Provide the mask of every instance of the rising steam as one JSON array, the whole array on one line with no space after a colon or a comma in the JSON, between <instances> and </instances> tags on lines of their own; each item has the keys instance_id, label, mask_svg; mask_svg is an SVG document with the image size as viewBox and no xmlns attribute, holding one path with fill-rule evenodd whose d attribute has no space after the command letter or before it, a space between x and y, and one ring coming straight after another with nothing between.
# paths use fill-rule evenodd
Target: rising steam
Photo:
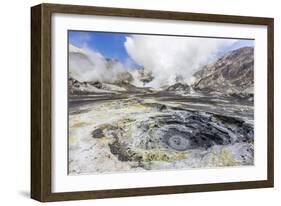
<instances>
[{"instance_id":1,"label":"rising steam","mask_svg":"<svg viewBox=\"0 0 281 206\"><path fill-rule=\"evenodd\" d=\"M175 83L180 81L189 84L191 83L193 74L202 66L214 59L216 54L225 47L228 47L236 42L237 40L206 38L188 37L137 35L131 35L126 37L126 40L124 46L128 54L133 61L144 68L146 72L151 73L154 79L145 86L155 87L157 88L162 86L175 84ZM113 83L121 80L128 74L128 70L136 69L134 68L128 69L128 65L124 65L118 61L111 63L103 55L96 51L90 50L85 42L83 49L80 49L70 44L69 49L69 70L72 77L82 82L93 82L95 81ZM134 79L133 83L137 81Z\"/></svg>"},{"instance_id":2,"label":"rising steam","mask_svg":"<svg viewBox=\"0 0 281 206\"><path fill-rule=\"evenodd\" d=\"M213 59L218 51L224 47L229 46L235 42L235 40L217 39L212 38L184 37L153 36L144 35L133 35L126 37L125 47L128 54L137 64L141 65L154 76L154 80L148 84L148 86L157 87L165 85L172 85L178 81L182 81L186 83L190 83L194 73L199 67Z\"/></svg>"},{"instance_id":3,"label":"rising steam","mask_svg":"<svg viewBox=\"0 0 281 206\"><path fill-rule=\"evenodd\" d=\"M94 81L113 83L122 79L123 75L126 71L123 65L119 62L110 60L111 62L105 58L99 53L95 51L93 51L86 47L82 49L77 48L72 45L69 45L69 66L70 76L81 82L96 82Z\"/></svg>"}]
</instances>

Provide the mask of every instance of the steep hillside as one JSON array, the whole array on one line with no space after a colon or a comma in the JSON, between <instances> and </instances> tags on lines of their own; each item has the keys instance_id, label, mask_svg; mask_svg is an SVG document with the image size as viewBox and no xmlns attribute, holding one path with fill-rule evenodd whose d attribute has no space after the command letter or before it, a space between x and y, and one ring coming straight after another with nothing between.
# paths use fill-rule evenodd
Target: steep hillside
<instances>
[{"instance_id":1,"label":"steep hillside","mask_svg":"<svg viewBox=\"0 0 281 206\"><path fill-rule=\"evenodd\" d=\"M198 90L213 91L218 91L224 93L253 93L254 79L254 51L253 47L245 47L228 52L216 61L210 64L205 66L200 70L194 74L195 79L196 78L193 88Z\"/></svg>"}]
</instances>

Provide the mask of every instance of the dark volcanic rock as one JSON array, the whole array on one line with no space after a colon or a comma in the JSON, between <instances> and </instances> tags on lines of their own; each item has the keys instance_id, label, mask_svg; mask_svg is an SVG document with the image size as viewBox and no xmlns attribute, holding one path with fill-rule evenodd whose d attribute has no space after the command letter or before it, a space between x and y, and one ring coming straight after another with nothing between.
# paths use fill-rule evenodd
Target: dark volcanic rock
<instances>
[{"instance_id":1,"label":"dark volcanic rock","mask_svg":"<svg viewBox=\"0 0 281 206\"><path fill-rule=\"evenodd\" d=\"M176 84L169 86L166 90L166 91L179 93L186 94L190 93L190 86L186 84L180 83L176 83Z\"/></svg>"},{"instance_id":2,"label":"dark volcanic rock","mask_svg":"<svg viewBox=\"0 0 281 206\"><path fill-rule=\"evenodd\" d=\"M95 87L99 89L102 89L102 83L100 82L91 82L90 84Z\"/></svg>"},{"instance_id":3,"label":"dark volcanic rock","mask_svg":"<svg viewBox=\"0 0 281 206\"><path fill-rule=\"evenodd\" d=\"M116 139L113 143L108 145L110 149L111 153L117 156L118 160L123 161L140 161L142 157L138 155L129 148L128 147L127 145L121 143Z\"/></svg>"},{"instance_id":4,"label":"dark volcanic rock","mask_svg":"<svg viewBox=\"0 0 281 206\"><path fill-rule=\"evenodd\" d=\"M97 128L99 129L94 130L91 134L93 138L102 138L104 136L103 129L101 128Z\"/></svg>"}]
</instances>

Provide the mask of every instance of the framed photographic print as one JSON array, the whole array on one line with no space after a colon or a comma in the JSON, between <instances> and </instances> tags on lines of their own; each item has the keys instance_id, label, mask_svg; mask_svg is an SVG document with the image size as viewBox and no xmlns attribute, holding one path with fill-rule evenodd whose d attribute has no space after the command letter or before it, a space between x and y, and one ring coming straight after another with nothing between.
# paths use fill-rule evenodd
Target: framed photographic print
<instances>
[{"instance_id":1,"label":"framed photographic print","mask_svg":"<svg viewBox=\"0 0 281 206\"><path fill-rule=\"evenodd\" d=\"M53 201L163 194L273 187L274 178L273 157L274 152L273 131L273 18L268 18L160 11L81 6L48 4L41 4L31 8L31 71L32 75L31 90L31 118L31 197L42 202Z\"/></svg>"}]
</instances>

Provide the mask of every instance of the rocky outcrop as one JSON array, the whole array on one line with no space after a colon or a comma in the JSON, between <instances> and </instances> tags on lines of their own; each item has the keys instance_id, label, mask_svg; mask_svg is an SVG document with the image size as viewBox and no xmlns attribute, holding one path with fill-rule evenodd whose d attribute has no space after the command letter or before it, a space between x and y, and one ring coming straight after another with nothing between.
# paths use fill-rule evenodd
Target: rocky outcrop
<instances>
[{"instance_id":1,"label":"rocky outcrop","mask_svg":"<svg viewBox=\"0 0 281 206\"><path fill-rule=\"evenodd\" d=\"M72 95L85 95L97 93L116 93L126 91L126 89L117 85L113 84L104 83L98 82L81 82L71 77L70 77L68 81L69 90L69 94Z\"/></svg>"},{"instance_id":2,"label":"rocky outcrop","mask_svg":"<svg viewBox=\"0 0 281 206\"><path fill-rule=\"evenodd\" d=\"M179 94L189 94L191 90L190 86L186 84L181 83L177 83L173 85L172 85L165 89L165 90L169 92L173 92Z\"/></svg>"},{"instance_id":3,"label":"rocky outcrop","mask_svg":"<svg viewBox=\"0 0 281 206\"><path fill-rule=\"evenodd\" d=\"M194 89L206 91L218 91L224 93L253 93L254 77L254 47L244 47L242 48L228 52L216 61L203 67L203 68L194 74L195 79L195 83L193 85Z\"/></svg>"}]
</instances>

